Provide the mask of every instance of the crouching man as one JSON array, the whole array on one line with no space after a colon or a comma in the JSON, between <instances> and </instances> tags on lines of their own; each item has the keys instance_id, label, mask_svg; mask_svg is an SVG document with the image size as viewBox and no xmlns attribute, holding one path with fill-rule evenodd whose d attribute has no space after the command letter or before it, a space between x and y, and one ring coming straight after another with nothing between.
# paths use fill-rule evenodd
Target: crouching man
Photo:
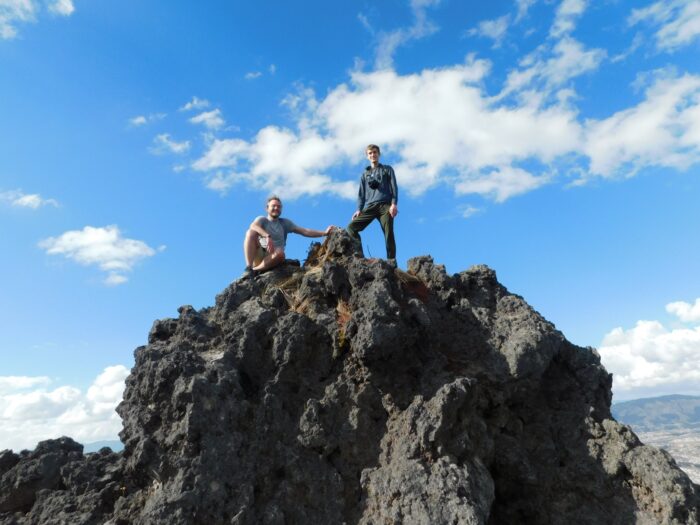
<instances>
[{"instance_id":1,"label":"crouching man","mask_svg":"<svg viewBox=\"0 0 700 525\"><path fill-rule=\"evenodd\" d=\"M282 210L282 203L280 198L273 195L267 199L266 208L267 216L259 216L251 224L246 233L243 247L246 266L243 277L250 277L275 267L284 262L287 233L295 233L308 237L321 237L327 235L333 230L334 226L328 226L325 231L311 229L298 226L290 220L280 217Z\"/></svg>"}]
</instances>

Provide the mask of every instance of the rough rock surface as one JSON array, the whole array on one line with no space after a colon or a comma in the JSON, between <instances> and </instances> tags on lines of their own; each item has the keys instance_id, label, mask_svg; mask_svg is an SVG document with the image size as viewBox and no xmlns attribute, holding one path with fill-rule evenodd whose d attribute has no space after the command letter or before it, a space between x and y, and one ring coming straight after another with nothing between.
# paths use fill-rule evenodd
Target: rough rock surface
<instances>
[{"instance_id":1,"label":"rough rock surface","mask_svg":"<svg viewBox=\"0 0 700 525\"><path fill-rule=\"evenodd\" d=\"M643 445L629 429L610 418L611 380L594 349L574 346L520 297L505 290L491 269L480 265L451 277L428 256L411 259L407 273L355 253L348 237L340 231L312 251L304 267L289 265L254 279L234 282L217 297L215 306L198 311L188 306L179 308L179 318L155 321L146 346L139 348L119 411L124 421L122 453L82 454L82 446L67 438L43 442L32 452L0 452L0 524L342 524L502 524L699 523L699 490L665 452Z\"/></svg>"}]
</instances>

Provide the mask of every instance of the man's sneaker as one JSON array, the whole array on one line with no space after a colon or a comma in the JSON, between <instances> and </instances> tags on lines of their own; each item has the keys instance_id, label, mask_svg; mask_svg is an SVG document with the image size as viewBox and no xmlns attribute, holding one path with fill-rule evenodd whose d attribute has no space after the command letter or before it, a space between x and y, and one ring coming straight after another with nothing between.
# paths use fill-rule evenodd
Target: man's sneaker
<instances>
[{"instance_id":1,"label":"man's sneaker","mask_svg":"<svg viewBox=\"0 0 700 525\"><path fill-rule=\"evenodd\" d=\"M392 268L396 269L397 267L397 262L395 258L391 258L387 259L387 261Z\"/></svg>"},{"instance_id":2,"label":"man's sneaker","mask_svg":"<svg viewBox=\"0 0 700 525\"><path fill-rule=\"evenodd\" d=\"M252 278L256 275L256 271L251 268L253 267L247 266L246 266L243 273L240 278L241 280L246 279Z\"/></svg>"}]
</instances>

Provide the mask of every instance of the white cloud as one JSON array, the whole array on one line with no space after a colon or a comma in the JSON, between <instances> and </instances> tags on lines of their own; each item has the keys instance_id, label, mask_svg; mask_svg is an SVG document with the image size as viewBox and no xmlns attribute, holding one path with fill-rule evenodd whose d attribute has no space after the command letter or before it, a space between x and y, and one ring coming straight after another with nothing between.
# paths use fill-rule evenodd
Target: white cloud
<instances>
[{"instance_id":1,"label":"white cloud","mask_svg":"<svg viewBox=\"0 0 700 525\"><path fill-rule=\"evenodd\" d=\"M20 390L42 385L46 385L50 383L50 378L43 376L36 376L32 377L26 376L0 376L0 395L8 393L13 391Z\"/></svg>"},{"instance_id":2,"label":"white cloud","mask_svg":"<svg viewBox=\"0 0 700 525\"><path fill-rule=\"evenodd\" d=\"M0 0L0 39L10 39L17 36L17 25L23 23L36 22L37 16L42 9L43 3L36 0ZM71 15L75 9L72 0L51 0L46 3L47 10L54 14L65 16Z\"/></svg>"},{"instance_id":3,"label":"white cloud","mask_svg":"<svg viewBox=\"0 0 700 525\"><path fill-rule=\"evenodd\" d=\"M154 145L151 149L151 153L160 154L168 152L176 154L185 154L190 148L191 144L188 140L180 142L171 139L170 134L166 133L157 135L154 139Z\"/></svg>"},{"instance_id":4,"label":"white cloud","mask_svg":"<svg viewBox=\"0 0 700 525\"><path fill-rule=\"evenodd\" d=\"M587 0L562 0L556 12L554 22L549 32L552 37L558 38L573 31L576 21L583 13L587 7Z\"/></svg>"},{"instance_id":5,"label":"white cloud","mask_svg":"<svg viewBox=\"0 0 700 525\"><path fill-rule=\"evenodd\" d=\"M626 59L633 54L636 50L640 48L644 41L644 36L641 32L637 32L634 37L631 44L622 52L613 56L611 56L610 60L612 63L616 63L622 61Z\"/></svg>"},{"instance_id":6,"label":"white cloud","mask_svg":"<svg viewBox=\"0 0 700 525\"><path fill-rule=\"evenodd\" d=\"M700 35L700 3L696 0L662 0L642 9L634 9L628 20L630 25L634 25L640 22L645 21L660 27L655 35L656 45L660 50L671 51L691 43Z\"/></svg>"},{"instance_id":7,"label":"white cloud","mask_svg":"<svg viewBox=\"0 0 700 525\"><path fill-rule=\"evenodd\" d=\"M189 119L190 122L194 124L201 124L210 129L218 129L222 127L225 123L220 109L216 109L211 111L201 113Z\"/></svg>"},{"instance_id":8,"label":"white cloud","mask_svg":"<svg viewBox=\"0 0 700 525\"><path fill-rule=\"evenodd\" d=\"M152 122L164 119L167 115L164 113L154 113L156 114L143 115L139 115L129 119L129 125L136 127L143 126Z\"/></svg>"},{"instance_id":9,"label":"white cloud","mask_svg":"<svg viewBox=\"0 0 700 525\"><path fill-rule=\"evenodd\" d=\"M34 1L30 0L0 0L0 38L7 39L13 38L18 34L15 26L19 23L23 23L35 21L36 11L36 6Z\"/></svg>"},{"instance_id":10,"label":"white cloud","mask_svg":"<svg viewBox=\"0 0 700 525\"><path fill-rule=\"evenodd\" d=\"M506 34L509 25L510 15L504 15L504 16L491 20L486 20L479 23L477 27L467 31L467 34L488 38L494 41L494 47L499 47Z\"/></svg>"},{"instance_id":11,"label":"white cloud","mask_svg":"<svg viewBox=\"0 0 700 525\"><path fill-rule=\"evenodd\" d=\"M535 2L537 0L516 0L516 4L518 8L517 14L515 19L515 23L520 22L526 16L529 9Z\"/></svg>"},{"instance_id":12,"label":"white cloud","mask_svg":"<svg viewBox=\"0 0 700 525\"><path fill-rule=\"evenodd\" d=\"M644 167L657 166L685 169L700 160L700 77L687 74L679 77L669 74L657 74L652 85L646 90L645 99L635 106L618 112L604 119L588 122L583 150L590 160L589 173L606 177L624 175L632 175Z\"/></svg>"},{"instance_id":13,"label":"white cloud","mask_svg":"<svg viewBox=\"0 0 700 525\"><path fill-rule=\"evenodd\" d=\"M352 85L340 85L319 102L308 92L305 100L294 104L298 111L299 131L271 126L261 129L251 141L236 139L215 140L204 155L193 164L193 169L213 173L207 179L209 188L225 191L236 183L246 183L257 188L280 191L287 195L317 194L327 192L352 198L356 191L356 176L351 181L333 180L327 171L341 162L356 162L365 144L380 141L398 160L395 166L400 185L412 194L420 194L443 180L461 193L476 192L501 200L536 187L545 182L540 173L529 173L513 164L533 157L549 163L560 155L571 152L580 142L580 126L576 123L574 112L560 105L543 109L533 106L493 106L479 84L489 70L489 63L469 57L465 64L438 70L425 70L419 74L402 76L390 71L352 74Z\"/></svg>"},{"instance_id":14,"label":"white cloud","mask_svg":"<svg viewBox=\"0 0 700 525\"><path fill-rule=\"evenodd\" d=\"M357 16L358 19L362 25L370 34L374 34L374 30L370 22L368 17L364 14L360 12Z\"/></svg>"},{"instance_id":15,"label":"white cloud","mask_svg":"<svg viewBox=\"0 0 700 525\"><path fill-rule=\"evenodd\" d=\"M19 190L0 192L0 201L4 201L10 203L12 206L26 208L37 209L43 206L51 206L58 207L58 202L54 199L45 199L38 194L26 194Z\"/></svg>"},{"instance_id":16,"label":"white cloud","mask_svg":"<svg viewBox=\"0 0 700 525\"><path fill-rule=\"evenodd\" d=\"M481 209L470 205L465 205L467 206L463 206L459 209L460 215L464 218L469 218L481 212Z\"/></svg>"},{"instance_id":17,"label":"white cloud","mask_svg":"<svg viewBox=\"0 0 700 525\"><path fill-rule=\"evenodd\" d=\"M403 28L388 32L380 32L378 36L378 43L376 52L375 67L378 70L391 68L393 64L393 55L399 47L412 41L420 39L435 33L438 29L436 25L429 20L425 11L429 7L438 5L441 0L411 0L410 5L414 20L413 25L407 28Z\"/></svg>"},{"instance_id":18,"label":"white cloud","mask_svg":"<svg viewBox=\"0 0 700 525\"><path fill-rule=\"evenodd\" d=\"M675 393L700 394L700 326L692 328L668 329L657 321L638 321L633 328L626 330L619 327L606 334L599 350L603 364L609 372L613 373L613 388L617 398L626 399Z\"/></svg>"},{"instance_id":19,"label":"white cloud","mask_svg":"<svg viewBox=\"0 0 700 525\"><path fill-rule=\"evenodd\" d=\"M581 75L588 73L597 69L606 55L605 51L601 49L586 50L582 44L573 38L565 36L552 46L546 45L541 46L534 52L524 58L520 63L520 69L514 70L509 73L504 88L498 97L503 97L515 92L522 92L526 89L533 89L543 94L543 100L550 94L570 80Z\"/></svg>"},{"instance_id":20,"label":"white cloud","mask_svg":"<svg viewBox=\"0 0 700 525\"><path fill-rule=\"evenodd\" d=\"M104 283L110 286L116 286L124 283L128 281L127 277L121 274L114 272L109 272L108 276L105 278Z\"/></svg>"},{"instance_id":21,"label":"white cloud","mask_svg":"<svg viewBox=\"0 0 700 525\"><path fill-rule=\"evenodd\" d=\"M87 226L81 230L68 231L57 237L48 238L39 242L39 247L46 250L49 255L62 255L82 265L88 266L93 265L108 273L104 283L111 285L120 284L127 281L126 272L132 271L136 263L142 259L155 255L156 251L142 241L124 238L117 226L113 225L102 228Z\"/></svg>"},{"instance_id":22,"label":"white cloud","mask_svg":"<svg viewBox=\"0 0 700 525\"><path fill-rule=\"evenodd\" d=\"M666 307L667 312L675 315L682 321L687 323L696 322L700 322L700 298L697 298L694 304L680 301L667 304Z\"/></svg>"},{"instance_id":23,"label":"white cloud","mask_svg":"<svg viewBox=\"0 0 700 525\"><path fill-rule=\"evenodd\" d=\"M126 378L129 372L123 365L109 366L99 375L85 393L72 386L59 386L52 389L48 388L52 380L46 377L0 377L0 449L10 448L16 450L35 448L38 441L68 435L83 443L105 440L114 440L121 429L121 420L114 410L122 398Z\"/></svg>"},{"instance_id":24,"label":"white cloud","mask_svg":"<svg viewBox=\"0 0 700 525\"><path fill-rule=\"evenodd\" d=\"M269 125L248 138L213 139L191 168L204 173L206 187L224 193L237 184L268 191L277 191L290 197L326 193L352 198L356 190L356 168L346 169L362 161L362 149L366 143L380 143L394 166L400 187L410 195L419 195L441 184L460 194L476 193L499 202L535 189L555 179L560 172L580 185L593 177L627 177L650 165L684 169L700 161L700 76L663 71L645 78L647 88L641 102L603 118L583 120L576 105L577 95L572 79L597 69L607 54L601 49L588 49L567 34L543 45L522 61L518 70L510 73L500 94L493 96L485 91L491 63L470 56L461 64L403 75L392 70L352 71L349 82L336 86L319 99L311 89L302 86L282 100L295 122L294 128Z\"/></svg>"},{"instance_id":25,"label":"white cloud","mask_svg":"<svg viewBox=\"0 0 700 525\"><path fill-rule=\"evenodd\" d=\"M74 12L75 8L72 0L56 0L49 4L49 10L56 14L67 16L71 15Z\"/></svg>"},{"instance_id":26,"label":"white cloud","mask_svg":"<svg viewBox=\"0 0 700 525\"><path fill-rule=\"evenodd\" d=\"M145 116L140 115L129 119L129 123L134 126L139 126L147 124L148 120Z\"/></svg>"},{"instance_id":27,"label":"white cloud","mask_svg":"<svg viewBox=\"0 0 700 525\"><path fill-rule=\"evenodd\" d=\"M210 103L207 99L201 99L195 96L193 96L192 100L188 102L178 109L181 111L189 111L194 109L198 110L203 109L209 107Z\"/></svg>"},{"instance_id":28,"label":"white cloud","mask_svg":"<svg viewBox=\"0 0 700 525\"><path fill-rule=\"evenodd\" d=\"M458 194L469 194L473 193L490 196L497 202L502 202L516 195L528 192L548 182L547 176L535 176L522 169L510 166L505 166L486 173L463 177L456 185L455 189Z\"/></svg>"},{"instance_id":29,"label":"white cloud","mask_svg":"<svg viewBox=\"0 0 700 525\"><path fill-rule=\"evenodd\" d=\"M263 74L259 71L252 71L254 72L249 72L244 75L245 80L251 80L259 78Z\"/></svg>"},{"instance_id":30,"label":"white cloud","mask_svg":"<svg viewBox=\"0 0 700 525\"><path fill-rule=\"evenodd\" d=\"M268 67L268 72L272 75L274 75L276 72L277 68L275 64L270 64Z\"/></svg>"}]
</instances>

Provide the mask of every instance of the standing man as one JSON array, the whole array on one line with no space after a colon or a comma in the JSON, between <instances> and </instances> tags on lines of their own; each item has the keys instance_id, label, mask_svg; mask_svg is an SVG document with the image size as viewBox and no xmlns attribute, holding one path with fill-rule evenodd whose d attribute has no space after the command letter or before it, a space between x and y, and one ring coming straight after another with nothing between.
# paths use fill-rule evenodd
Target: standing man
<instances>
[{"instance_id":1,"label":"standing man","mask_svg":"<svg viewBox=\"0 0 700 525\"><path fill-rule=\"evenodd\" d=\"M362 243L359 233L363 230L375 219L379 219L385 239L387 258L391 264L396 265L396 248L393 227L394 219L398 213L398 190L393 167L379 163L380 153L380 147L374 144L369 144L366 149L366 155L370 163L361 174L357 205L357 210L353 215L350 223L346 228L348 232L357 242Z\"/></svg>"},{"instance_id":2,"label":"standing man","mask_svg":"<svg viewBox=\"0 0 700 525\"><path fill-rule=\"evenodd\" d=\"M285 250L287 234L291 232L308 237L321 237L329 234L335 226L329 226L323 231L300 227L288 219L280 218L282 207L281 199L275 195L268 197L266 205L267 216L259 216L251 223L246 233L243 247L246 267L242 278L254 276L258 272L262 272L278 266L285 260Z\"/></svg>"}]
</instances>

